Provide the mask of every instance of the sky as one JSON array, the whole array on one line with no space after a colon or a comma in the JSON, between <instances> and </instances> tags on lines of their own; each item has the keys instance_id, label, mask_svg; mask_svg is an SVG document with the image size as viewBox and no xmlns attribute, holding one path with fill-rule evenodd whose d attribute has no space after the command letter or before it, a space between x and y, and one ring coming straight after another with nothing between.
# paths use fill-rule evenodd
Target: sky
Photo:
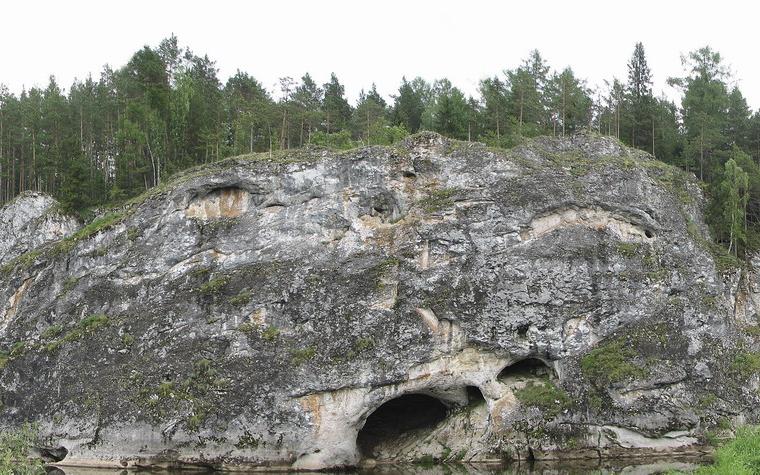
<instances>
[{"instance_id":1,"label":"sky","mask_svg":"<svg viewBox=\"0 0 760 475\"><path fill-rule=\"evenodd\" d=\"M732 82L739 86L753 109L760 109L760 65L757 52L757 20L760 8L747 1L703 1L639 0L631 2L569 0L520 2L499 1L399 0L366 1L313 0L215 1L125 0L118 2L9 0L0 5L0 82L18 94L24 87L45 86L51 73L67 89L75 78L98 77L104 64L119 68L143 45L154 46L173 33L196 54L208 54L216 63L222 83L238 69L249 72L271 91L277 90L278 78L288 76L298 79L307 71L319 84L327 81L333 71L344 85L351 102L374 82L386 98L395 93L402 77L447 78L467 94L476 95L479 80L518 66L533 48L538 49L555 71L569 66L592 87L603 88L603 80L616 77L625 81L628 61L638 40L643 42L653 76L655 93L677 99L680 93L666 84L667 77L684 75L680 56L707 44L720 52L733 74Z\"/></svg>"}]
</instances>

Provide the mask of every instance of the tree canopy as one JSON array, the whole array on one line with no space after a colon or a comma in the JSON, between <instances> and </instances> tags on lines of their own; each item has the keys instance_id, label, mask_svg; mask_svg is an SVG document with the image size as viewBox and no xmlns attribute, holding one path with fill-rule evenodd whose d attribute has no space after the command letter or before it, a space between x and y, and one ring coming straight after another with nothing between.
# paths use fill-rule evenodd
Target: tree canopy
<instances>
[{"instance_id":1,"label":"tree canopy","mask_svg":"<svg viewBox=\"0 0 760 475\"><path fill-rule=\"evenodd\" d=\"M731 78L720 54L707 45L682 57L683 75L667 81L682 91L680 105L652 93L653 75L642 43L636 43L628 62L627 79L610 78L602 89L592 89L569 65L554 71L538 50L532 50L520 64L481 80L476 97L467 94L448 79L401 78L396 94L384 98L372 82L362 91L354 104L346 97L345 88L335 73L322 84L307 72L299 79L281 77L277 90L268 90L251 74L239 70L222 84L215 62L207 56L196 54L171 35L154 47L141 47L121 68L104 67L99 78L87 77L64 89L52 75L44 88L34 87L14 94L0 84L0 204L29 189L54 194L69 211L80 211L129 198L161 183L178 170L236 155L317 144L342 148L393 143L408 134L426 128L457 139L481 141L493 146L509 147L536 135L564 136L586 128L618 138L628 145L648 151L661 160L695 173L705 183L711 202L708 217L715 230L715 238L738 256L760 245L760 113L750 109L742 93Z\"/></svg>"}]
</instances>

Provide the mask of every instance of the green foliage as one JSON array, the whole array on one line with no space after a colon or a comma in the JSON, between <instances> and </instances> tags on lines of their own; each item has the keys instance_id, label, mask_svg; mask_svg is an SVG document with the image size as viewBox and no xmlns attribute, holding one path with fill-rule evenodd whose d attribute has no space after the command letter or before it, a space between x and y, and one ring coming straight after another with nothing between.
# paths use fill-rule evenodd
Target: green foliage
<instances>
[{"instance_id":1,"label":"green foliage","mask_svg":"<svg viewBox=\"0 0 760 475\"><path fill-rule=\"evenodd\" d=\"M687 231L690 237L711 254L715 263L717 272L730 272L741 268L741 262L724 247L706 239L702 236L694 223L690 220L687 224Z\"/></svg>"},{"instance_id":2,"label":"green foliage","mask_svg":"<svg viewBox=\"0 0 760 475\"><path fill-rule=\"evenodd\" d=\"M566 392L549 381L545 381L540 383L529 382L525 387L515 390L514 393L519 402L526 406L536 407L541 410L545 417L550 418L556 417L564 410L570 407L571 401Z\"/></svg>"},{"instance_id":3,"label":"green foliage","mask_svg":"<svg viewBox=\"0 0 760 475\"><path fill-rule=\"evenodd\" d=\"M299 366L304 363L313 358L316 354L316 348L312 346L299 349L295 349L291 351L291 361L294 366Z\"/></svg>"},{"instance_id":4,"label":"green foliage","mask_svg":"<svg viewBox=\"0 0 760 475\"><path fill-rule=\"evenodd\" d=\"M79 231L57 243L51 250L52 256L67 254L75 247L78 242L87 239L120 223L125 219L128 213L125 211L114 211L97 218L83 227Z\"/></svg>"},{"instance_id":5,"label":"green foliage","mask_svg":"<svg viewBox=\"0 0 760 475\"><path fill-rule=\"evenodd\" d=\"M213 362L207 359L198 359L193 362L191 373L185 377L171 381L163 381L154 385L144 383L140 377L131 380L131 384L138 386L138 391L131 397L132 401L144 410L149 417L156 422L163 420L171 414L174 414L180 402L182 407L189 407L190 413L185 420L185 426L188 431L193 432L198 431L204 424L208 415L214 410L215 404L213 400L216 393L229 387L229 379L220 378Z\"/></svg>"},{"instance_id":6,"label":"green foliage","mask_svg":"<svg viewBox=\"0 0 760 475\"><path fill-rule=\"evenodd\" d=\"M237 295L229 299L229 303L236 306L244 306L248 304L251 300L253 295L250 290L241 290Z\"/></svg>"},{"instance_id":7,"label":"green foliage","mask_svg":"<svg viewBox=\"0 0 760 475\"><path fill-rule=\"evenodd\" d=\"M713 457L714 463L709 466L702 467L694 473L701 475L754 475L760 472L760 427L754 426L746 426L738 429L735 438L725 443L716 450Z\"/></svg>"},{"instance_id":8,"label":"green foliage","mask_svg":"<svg viewBox=\"0 0 760 475\"><path fill-rule=\"evenodd\" d=\"M635 257L640 247L639 243L618 242L617 247L618 253L626 257L630 258Z\"/></svg>"},{"instance_id":9,"label":"green foliage","mask_svg":"<svg viewBox=\"0 0 760 475\"><path fill-rule=\"evenodd\" d=\"M115 203L136 204L167 189L167 177L177 172L185 179L203 171L230 164L222 159L247 154L248 159L286 163L318 159L322 154L293 152L288 149L314 145L343 150L362 145L389 145L425 127L454 138L482 141L494 146L511 147L539 134L561 136L587 128L654 154L661 161L686 169L682 175L668 172L656 178L688 206L693 196L679 183L696 165L699 178L708 184L711 206L707 214L716 240L738 259L747 251L760 250L760 168L752 156L760 147L760 114L753 114L718 53L707 46L685 55L683 77L668 80L684 92L680 104L652 94L652 77L642 43L635 44L625 84L613 78L596 98L571 67L553 71L536 49L518 65L481 81L477 97L470 97L445 77L430 83L419 77L409 80L403 77L390 105L374 86L362 91L354 107L347 101L344 86L334 73L321 86L306 72L299 81L281 77L278 99L250 74L238 71L222 85L213 59L194 54L172 35L153 47L141 47L121 69L104 68L98 80L75 81L66 94L52 76L46 88L33 87L17 96L2 88L0 94L0 204L30 188L49 190L59 199L64 210L86 215ZM81 240L124 220L124 211L113 211L89 223L81 232L41 251L35 250L0 268L3 273L32 266L42 257L69 253ZM558 163L576 178L587 174L597 162L561 156ZM140 229L131 226L124 234L130 242L140 238ZM619 159L614 164L627 169L633 160ZM722 256L719 268L733 264ZM429 207L438 211L448 204L444 202ZM570 185L576 192L584 187L577 183ZM104 246L92 255L108 252Z\"/></svg>"},{"instance_id":10,"label":"green foliage","mask_svg":"<svg viewBox=\"0 0 760 475\"><path fill-rule=\"evenodd\" d=\"M636 355L634 350L625 346L623 342L617 341L610 341L599 346L592 350L581 359L581 368L583 372L593 383L605 386L610 384L641 377L645 375L645 371L631 362Z\"/></svg>"},{"instance_id":11,"label":"green foliage","mask_svg":"<svg viewBox=\"0 0 760 475\"><path fill-rule=\"evenodd\" d=\"M199 292L204 295L213 295L221 293L224 288L229 282L229 277L225 276L221 276L212 279L198 288Z\"/></svg>"},{"instance_id":12,"label":"green foliage","mask_svg":"<svg viewBox=\"0 0 760 475\"><path fill-rule=\"evenodd\" d=\"M353 348L357 353L367 351L372 349L376 346L373 338L360 338L354 343Z\"/></svg>"},{"instance_id":13,"label":"green foliage","mask_svg":"<svg viewBox=\"0 0 760 475\"><path fill-rule=\"evenodd\" d=\"M453 198L459 190L456 188L441 188L439 189L434 189L428 192L428 196L420 200L419 204L426 213L433 213L448 208L454 205Z\"/></svg>"},{"instance_id":14,"label":"green foliage","mask_svg":"<svg viewBox=\"0 0 760 475\"><path fill-rule=\"evenodd\" d=\"M69 277L64 281L63 286L63 293L66 294L75 288L79 280L78 278L74 277Z\"/></svg>"},{"instance_id":15,"label":"green foliage","mask_svg":"<svg viewBox=\"0 0 760 475\"><path fill-rule=\"evenodd\" d=\"M246 430L243 435L239 437L238 443L235 444L235 447L239 449L256 449L259 445L259 440L248 431Z\"/></svg>"},{"instance_id":16,"label":"green foliage","mask_svg":"<svg viewBox=\"0 0 760 475\"><path fill-rule=\"evenodd\" d=\"M747 208L750 196L749 189L749 176L733 159L729 159L725 164L722 178L712 195L710 211L708 217L716 238L727 245L729 253L737 255L747 247L746 221ZM736 150L735 154L743 153Z\"/></svg>"},{"instance_id":17,"label":"green foliage","mask_svg":"<svg viewBox=\"0 0 760 475\"><path fill-rule=\"evenodd\" d=\"M124 333L122 336L122 343L124 347L131 347L135 340L134 336L128 333Z\"/></svg>"},{"instance_id":18,"label":"green foliage","mask_svg":"<svg viewBox=\"0 0 760 475\"><path fill-rule=\"evenodd\" d=\"M732 373L741 378L747 378L757 373L760 373L760 352L753 352L741 350L734 356L732 363L731 361L730 369Z\"/></svg>"},{"instance_id":19,"label":"green foliage","mask_svg":"<svg viewBox=\"0 0 760 475\"><path fill-rule=\"evenodd\" d=\"M132 226L127 229L127 239L130 241L135 241L140 237L141 233L140 229L138 227Z\"/></svg>"},{"instance_id":20,"label":"green foliage","mask_svg":"<svg viewBox=\"0 0 760 475\"><path fill-rule=\"evenodd\" d=\"M45 471L44 466L41 460L27 458L31 449L35 446L39 444L37 426L30 424L24 424L18 429L0 432L0 473L10 475L44 475Z\"/></svg>"},{"instance_id":21,"label":"green foliage","mask_svg":"<svg viewBox=\"0 0 760 475\"><path fill-rule=\"evenodd\" d=\"M339 150L348 150L356 147L357 145L352 139L349 131L345 130L339 132L329 133L318 131L313 134L311 138L311 144Z\"/></svg>"},{"instance_id":22,"label":"green foliage","mask_svg":"<svg viewBox=\"0 0 760 475\"><path fill-rule=\"evenodd\" d=\"M267 328L263 330L262 334L262 338L267 341L273 341L279 336L280 332L280 331L277 327L273 326L268 326Z\"/></svg>"},{"instance_id":23,"label":"green foliage","mask_svg":"<svg viewBox=\"0 0 760 475\"><path fill-rule=\"evenodd\" d=\"M12 345L9 355L12 358L20 356L23 354L26 348L26 344L23 342L17 342Z\"/></svg>"},{"instance_id":24,"label":"green foliage","mask_svg":"<svg viewBox=\"0 0 760 475\"><path fill-rule=\"evenodd\" d=\"M43 333L43 338L52 340L45 345L44 349L49 352L54 352L60 349L62 345L79 340L85 337L93 335L103 328L110 324L110 318L104 314L93 314L83 319L72 329L59 338L57 337L62 333L63 328L57 328L55 332L46 337Z\"/></svg>"}]
</instances>

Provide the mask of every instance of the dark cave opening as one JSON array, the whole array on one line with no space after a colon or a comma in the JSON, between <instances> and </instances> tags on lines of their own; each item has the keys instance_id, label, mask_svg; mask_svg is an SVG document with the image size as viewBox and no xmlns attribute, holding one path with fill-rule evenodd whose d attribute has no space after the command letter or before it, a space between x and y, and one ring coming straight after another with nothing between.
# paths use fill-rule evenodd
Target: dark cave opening
<instances>
[{"instance_id":1,"label":"dark cave opening","mask_svg":"<svg viewBox=\"0 0 760 475\"><path fill-rule=\"evenodd\" d=\"M498 378L501 382L507 378L545 377L543 378L553 377L553 371L546 363L536 358L527 358L506 367L499 373Z\"/></svg>"},{"instance_id":2,"label":"dark cave opening","mask_svg":"<svg viewBox=\"0 0 760 475\"><path fill-rule=\"evenodd\" d=\"M476 386L467 386L466 388L468 403L469 406L477 405L481 403L485 403L485 399L480 389Z\"/></svg>"},{"instance_id":3,"label":"dark cave opening","mask_svg":"<svg viewBox=\"0 0 760 475\"><path fill-rule=\"evenodd\" d=\"M357 438L357 445L363 457L376 457L375 450L378 445L396 440L400 436L407 433L423 429L432 429L447 417L447 407L439 400L433 397L421 394L407 394L384 403L368 417L363 427L359 432Z\"/></svg>"}]
</instances>

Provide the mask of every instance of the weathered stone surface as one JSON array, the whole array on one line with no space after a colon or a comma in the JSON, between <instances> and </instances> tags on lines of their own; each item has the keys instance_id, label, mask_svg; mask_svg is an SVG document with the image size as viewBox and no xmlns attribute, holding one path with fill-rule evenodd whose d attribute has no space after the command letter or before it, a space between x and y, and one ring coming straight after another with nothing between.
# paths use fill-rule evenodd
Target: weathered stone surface
<instances>
[{"instance_id":1,"label":"weathered stone surface","mask_svg":"<svg viewBox=\"0 0 760 475\"><path fill-rule=\"evenodd\" d=\"M75 232L80 227L75 219L60 212L57 201L45 194L33 192L25 192L11 202L0 208L0 265L5 263L43 244L61 239Z\"/></svg>"},{"instance_id":2,"label":"weathered stone surface","mask_svg":"<svg viewBox=\"0 0 760 475\"><path fill-rule=\"evenodd\" d=\"M0 302L13 302L0 334L0 348L12 351L0 377L5 425L37 420L51 445L69 450L64 462L130 466L188 464L317 468L389 459L499 460L504 457L562 458L698 450L708 429L757 418L758 376L741 364L758 342L741 330L756 324L760 293L751 269L718 272L700 212L704 203L695 180L613 140L583 135L565 139L538 139L506 153L421 133L397 148L368 148L341 153L309 151L276 158L242 157L191 172L64 246L48 246L31 259L13 261L0 286ZM387 402L408 394L430 395L448 407L443 421L384 438L415 419L379 421L362 454L355 442L368 417Z\"/></svg>"}]
</instances>

